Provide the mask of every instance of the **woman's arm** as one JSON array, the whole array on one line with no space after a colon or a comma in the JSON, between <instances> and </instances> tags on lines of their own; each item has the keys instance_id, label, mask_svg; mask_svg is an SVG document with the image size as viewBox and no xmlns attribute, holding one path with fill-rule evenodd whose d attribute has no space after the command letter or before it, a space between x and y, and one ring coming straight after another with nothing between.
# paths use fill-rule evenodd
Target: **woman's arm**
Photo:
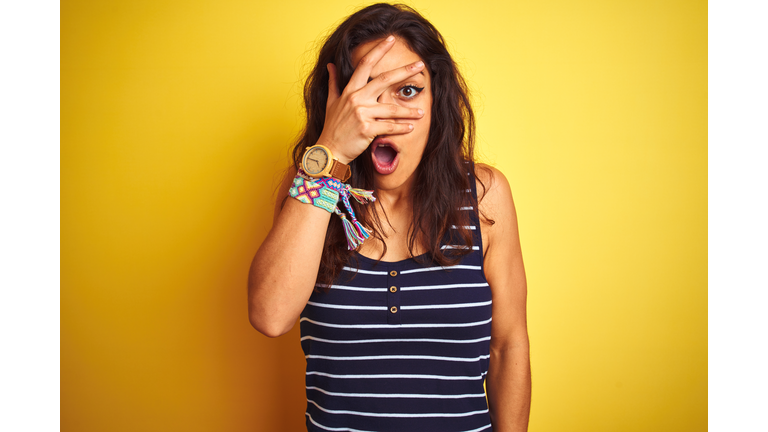
<instances>
[{"instance_id":1,"label":"woman's arm","mask_svg":"<svg viewBox=\"0 0 768 432\"><path fill-rule=\"evenodd\" d=\"M492 291L493 313L489 368L486 380L486 388L493 429L498 432L527 431L531 396L531 381L529 347L526 319L526 280L519 238L516 213L508 181L500 171L486 166L481 166L475 171L488 189L479 206L480 210L496 224L482 226L484 241L487 246L484 258L485 274Z\"/></svg>"},{"instance_id":2,"label":"woman's arm","mask_svg":"<svg viewBox=\"0 0 768 432\"><path fill-rule=\"evenodd\" d=\"M248 283L249 320L255 329L270 337L280 336L292 328L311 295L318 272L326 233L331 214L323 209L289 198L281 208L296 171L291 169L286 176L276 199L273 227L259 248L251 264ZM421 118L418 110L391 104L378 103L377 99L392 82L398 82L418 73L424 68L423 64L416 63L383 73L369 82L371 70L392 46L395 38L388 38L377 45L361 59L344 91L340 93L337 84L335 67L329 63L329 90L324 127L317 143L327 146L340 161L347 164L364 151L377 135L410 133L412 124L393 120Z\"/></svg>"},{"instance_id":3,"label":"woman's arm","mask_svg":"<svg viewBox=\"0 0 768 432\"><path fill-rule=\"evenodd\" d=\"M281 204L288 195L288 191L297 171L292 167L286 175L277 195L272 228L258 250L251 264L248 285L249 319L254 328L265 335L271 337L279 336L289 331L306 304L312 292L319 268L320 260L326 233L331 214L323 209L288 198L281 210Z\"/></svg>"}]
</instances>

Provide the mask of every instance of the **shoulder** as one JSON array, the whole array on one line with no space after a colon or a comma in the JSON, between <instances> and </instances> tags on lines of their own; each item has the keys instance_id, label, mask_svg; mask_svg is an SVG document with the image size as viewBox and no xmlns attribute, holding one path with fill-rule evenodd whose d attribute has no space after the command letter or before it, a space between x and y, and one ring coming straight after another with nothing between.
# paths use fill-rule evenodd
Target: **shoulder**
<instances>
[{"instance_id":1,"label":"shoulder","mask_svg":"<svg viewBox=\"0 0 768 432\"><path fill-rule=\"evenodd\" d=\"M475 164L475 174L477 186L479 216L486 264L488 263L488 257L492 255L502 255L506 257L519 251L519 239L516 210L509 182L504 174L494 167L484 164Z\"/></svg>"},{"instance_id":2,"label":"shoulder","mask_svg":"<svg viewBox=\"0 0 768 432\"><path fill-rule=\"evenodd\" d=\"M510 212L514 213L514 204L511 189L508 181L505 175L496 168L483 163L477 163L475 166L475 175L478 200L478 206L481 214L487 218L493 220L499 217L503 217Z\"/></svg>"}]
</instances>

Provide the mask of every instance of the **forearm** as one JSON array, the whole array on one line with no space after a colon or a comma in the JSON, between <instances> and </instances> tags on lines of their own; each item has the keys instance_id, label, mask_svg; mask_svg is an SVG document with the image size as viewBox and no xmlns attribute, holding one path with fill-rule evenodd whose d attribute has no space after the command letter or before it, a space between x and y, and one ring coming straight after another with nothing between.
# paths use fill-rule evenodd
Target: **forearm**
<instances>
[{"instance_id":1,"label":"forearm","mask_svg":"<svg viewBox=\"0 0 768 432\"><path fill-rule=\"evenodd\" d=\"M509 346L496 348L492 346L488 373L486 380L486 387L490 413L494 432L520 432L527 431L530 408L531 394L531 380L529 350L527 337Z\"/></svg>"},{"instance_id":2,"label":"forearm","mask_svg":"<svg viewBox=\"0 0 768 432\"><path fill-rule=\"evenodd\" d=\"M323 209L289 198L275 220L272 228L253 259L249 274L248 294L249 300L249 316L252 325L263 334L273 337L283 334L291 329L312 293L319 268L324 241L331 214Z\"/></svg>"}]
</instances>

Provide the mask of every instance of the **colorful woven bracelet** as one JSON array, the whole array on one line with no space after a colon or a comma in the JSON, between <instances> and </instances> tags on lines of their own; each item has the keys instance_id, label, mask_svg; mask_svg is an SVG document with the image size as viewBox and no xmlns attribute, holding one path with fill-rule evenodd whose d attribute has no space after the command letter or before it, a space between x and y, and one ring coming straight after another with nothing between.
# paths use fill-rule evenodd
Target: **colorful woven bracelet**
<instances>
[{"instance_id":1,"label":"colorful woven bracelet","mask_svg":"<svg viewBox=\"0 0 768 432\"><path fill-rule=\"evenodd\" d=\"M348 244L348 249L354 250L370 236L370 231L361 224L357 219L349 199L350 196L354 197L360 204L376 201L372 191L351 188L351 186L331 177L317 178L310 177L303 170L299 169L292 186L289 190L290 195L304 203L311 204L337 214L342 220ZM340 198L346 210L347 214L340 210L337 204Z\"/></svg>"},{"instance_id":2,"label":"colorful woven bracelet","mask_svg":"<svg viewBox=\"0 0 768 432\"><path fill-rule=\"evenodd\" d=\"M336 209L339 198L339 192L324 185L297 175L294 179L292 187L289 190L289 195L303 203L310 204L323 209L331 213Z\"/></svg>"}]
</instances>

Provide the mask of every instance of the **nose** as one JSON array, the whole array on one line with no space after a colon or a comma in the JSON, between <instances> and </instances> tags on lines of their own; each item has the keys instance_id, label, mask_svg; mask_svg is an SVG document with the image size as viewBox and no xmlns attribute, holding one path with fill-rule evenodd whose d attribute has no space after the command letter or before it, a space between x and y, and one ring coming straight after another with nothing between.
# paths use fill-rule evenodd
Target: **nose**
<instances>
[{"instance_id":1,"label":"nose","mask_svg":"<svg viewBox=\"0 0 768 432\"><path fill-rule=\"evenodd\" d=\"M377 98L377 102L380 103L393 103L393 99L389 93L388 89Z\"/></svg>"}]
</instances>

